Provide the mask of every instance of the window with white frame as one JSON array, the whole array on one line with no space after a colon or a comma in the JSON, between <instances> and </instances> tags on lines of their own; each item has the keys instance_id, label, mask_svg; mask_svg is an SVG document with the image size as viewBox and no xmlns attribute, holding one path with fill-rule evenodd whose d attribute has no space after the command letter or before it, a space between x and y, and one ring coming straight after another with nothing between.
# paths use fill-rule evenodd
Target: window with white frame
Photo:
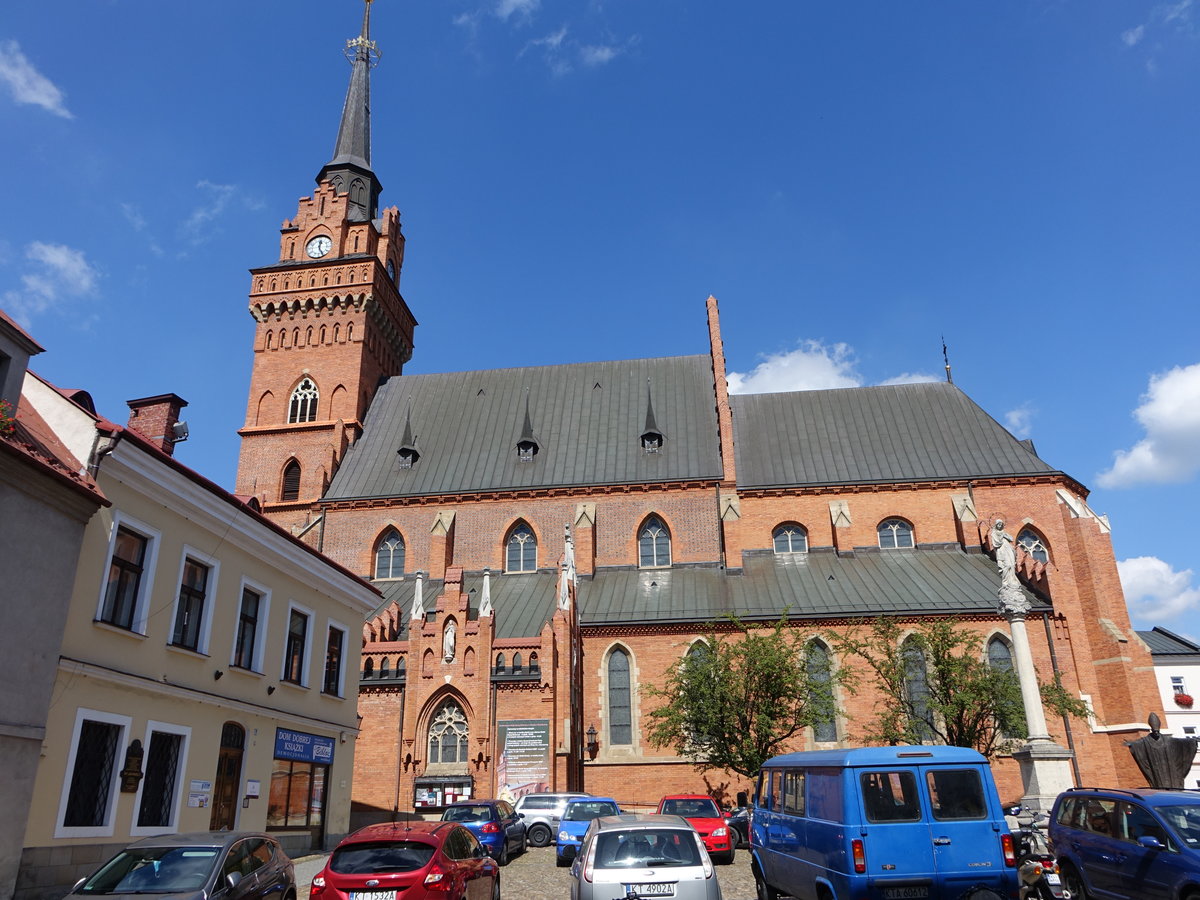
<instances>
[{"instance_id":1,"label":"window with white frame","mask_svg":"<svg viewBox=\"0 0 1200 900\"><path fill-rule=\"evenodd\" d=\"M134 827L130 834L172 834L176 829L182 793L181 787L190 728L152 721L148 725L145 739L143 765L144 776L139 786Z\"/></svg>"},{"instance_id":2,"label":"window with white frame","mask_svg":"<svg viewBox=\"0 0 1200 900\"><path fill-rule=\"evenodd\" d=\"M1183 676L1171 676L1170 678L1172 690L1174 694L1183 694L1187 693L1185 683Z\"/></svg>"},{"instance_id":3,"label":"window with white frame","mask_svg":"<svg viewBox=\"0 0 1200 900\"><path fill-rule=\"evenodd\" d=\"M535 572L537 567L537 540L531 528L525 522L520 522L512 529L506 542L506 572Z\"/></svg>"},{"instance_id":4,"label":"window with white frame","mask_svg":"<svg viewBox=\"0 0 1200 900\"><path fill-rule=\"evenodd\" d=\"M347 629L331 624L328 629L327 635L322 692L327 695L341 697L343 692L344 659Z\"/></svg>"},{"instance_id":5,"label":"window with white frame","mask_svg":"<svg viewBox=\"0 0 1200 900\"><path fill-rule=\"evenodd\" d=\"M777 525L773 533L773 541L774 551L776 555L799 553L804 553L808 551L807 533L803 526L792 522Z\"/></svg>"},{"instance_id":6,"label":"window with white frame","mask_svg":"<svg viewBox=\"0 0 1200 900\"><path fill-rule=\"evenodd\" d=\"M1045 563L1049 562L1049 554L1044 542L1041 537L1034 529L1026 527L1019 532L1016 543L1024 549L1026 553L1036 561Z\"/></svg>"},{"instance_id":7,"label":"window with white frame","mask_svg":"<svg viewBox=\"0 0 1200 900\"><path fill-rule=\"evenodd\" d=\"M216 566L207 564L189 554L184 557L171 640L172 645L200 652L207 652L207 624L209 609L208 598L215 592Z\"/></svg>"},{"instance_id":8,"label":"window with white frame","mask_svg":"<svg viewBox=\"0 0 1200 900\"><path fill-rule=\"evenodd\" d=\"M131 718L101 711L80 708L77 713L67 765L64 775L56 837L95 837L112 835L119 783L119 772L124 763L124 755Z\"/></svg>"},{"instance_id":9,"label":"window with white frame","mask_svg":"<svg viewBox=\"0 0 1200 900\"><path fill-rule=\"evenodd\" d=\"M289 621L286 639L282 680L297 685L305 685L305 675L307 668L309 633L311 616L304 610L293 607L289 611Z\"/></svg>"},{"instance_id":10,"label":"window with white frame","mask_svg":"<svg viewBox=\"0 0 1200 900\"><path fill-rule=\"evenodd\" d=\"M656 516L651 516L642 526L638 533L639 563L640 568L671 566L671 539L670 534L663 522Z\"/></svg>"},{"instance_id":11,"label":"window with white frame","mask_svg":"<svg viewBox=\"0 0 1200 900\"><path fill-rule=\"evenodd\" d=\"M108 573L102 590L96 620L129 631L143 633L145 628L145 604L150 592L157 549L158 532L119 515L115 519L110 547Z\"/></svg>"},{"instance_id":12,"label":"window with white frame","mask_svg":"<svg viewBox=\"0 0 1200 900\"><path fill-rule=\"evenodd\" d=\"M290 401L288 423L304 423L316 420L319 393L317 387L311 379L306 377L297 386L294 390Z\"/></svg>"},{"instance_id":13,"label":"window with white frame","mask_svg":"<svg viewBox=\"0 0 1200 900\"><path fill-rule=\"evenodd\" d=\"M877 527L878 540L880 549L909 549L914 547L913 526L901 518L889 518L880 523Z\"/></svg>"},{"instance_id":14,"label":"window with white frame","mask_svg":"<svg viewBox=\"0 0 1200 900\"><path fill-rule=\"evenodd\" d=\"M376 553L375 579L384 579L399 578L403 576L405 563L405 544L397 529L391 528L384 535L380 541Z\"/></svg>"},{"instance_id":15,"label":"window with white frame","mask_svg":"<svg viewBox=\"0 0 1200 900\"><path fill-rule=\"evenodd\" d=\"M257 585L243 582L231 664L235 667L256 672L262 672L262 650L265 633L265 624L268 620L269 602L269 591Z\"/></svg>"}]
</instances>

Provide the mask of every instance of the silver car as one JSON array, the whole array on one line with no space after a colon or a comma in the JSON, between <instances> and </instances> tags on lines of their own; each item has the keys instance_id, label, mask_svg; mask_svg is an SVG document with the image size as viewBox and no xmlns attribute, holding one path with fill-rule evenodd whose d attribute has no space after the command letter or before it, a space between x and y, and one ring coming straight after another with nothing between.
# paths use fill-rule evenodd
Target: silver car
<instances>
[{"instance_id":1,"label":"silver car","mask_svg":"<svg viewBox=\"0 0 1200 900\"><path fill-rule=\"evenodd\" d=\"M698 833L686 820L679 816L651 814L624 814L594 819L585 834L581 847L571 869L571 900L647 900L666 897L675 900L721 900L722 895L713 864Z\"/></svg>"},{"instance_id":2,"label":"silver car","mask_svg":"<svg viewBox=\"0 0 1200 900\"><path fill-rule=\"evenodd\" d=\"M552 843L559 829L560 818L569 799L590 796L580 792L537 792L524 795L517 799L514 804L515 810L527 825L528 843L535 847L544 847Z\"/></svg>"}]
</instances>

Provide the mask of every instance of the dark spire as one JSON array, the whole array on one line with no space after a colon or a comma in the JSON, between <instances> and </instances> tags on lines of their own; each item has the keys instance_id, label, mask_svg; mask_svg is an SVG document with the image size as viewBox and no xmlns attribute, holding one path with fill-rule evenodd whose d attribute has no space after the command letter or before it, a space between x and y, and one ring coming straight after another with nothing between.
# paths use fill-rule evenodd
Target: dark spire
<instances>
[{"instance_id":1,"label":"dark spire","mask_svg":"<svg viewBox=\"0 0 1200 900\"><path fill-rule=\"evenodd\" d=\"M647 411L644 430L641 436L641 441L643 449L649 452L657 452L661 447L664 439L664 435L657 425L653 409L650 378L647 378Z\"/></svg>"},{"instance_id":2,"label":"dark spire","mask_svg":"<svg viewBox=\"0 0 1200 900\"><path fill-rule=\"evenodd\" d=\"M369 71L377 62L380 55L376 45L369 37L369 14L372 0L364 0L365 4L361 36L347 41L346 55L352 64L352 72L341 119L333 157L319 172L316 183L332 182L338 194L350 194L350 220L365 221L376 217L381 186L371 168Z\"/></svg>"},{"instance_id":3,"label":"dark spire","mask_svg":"<svg viewBox=\"0 0 1200 900\"><path fill-rule=\"evenodd\" d=\"M411 423L411 400L406 415L405 424L400 446L397 451L400 458L401 468L410 468L421 457L412 432Z\"/></svg>"},{"instance_id":4,"label":"dark spire","mask_svg":"<svg viewBox=\"0 0 1200 900\"><path fill-rule=\"evenodd\" d=\"M529 395L527 388L525 394L525 404L524 421L521 434L517 444L518 458L523 461L532 461L540 448L533 432L531 421Z\"/></svg>"},{"instance_id":5,"label":"dark spire","mask_svg":"<svg viewBox=\"0 0 1200 900\"><path fill-rule=\"evenodd\" d=\"M942 340L942 346L946 378L947 383L953 383L951 368L948 358L948 352L945 340L943 335Z\"/></svg>"}]
</instances>

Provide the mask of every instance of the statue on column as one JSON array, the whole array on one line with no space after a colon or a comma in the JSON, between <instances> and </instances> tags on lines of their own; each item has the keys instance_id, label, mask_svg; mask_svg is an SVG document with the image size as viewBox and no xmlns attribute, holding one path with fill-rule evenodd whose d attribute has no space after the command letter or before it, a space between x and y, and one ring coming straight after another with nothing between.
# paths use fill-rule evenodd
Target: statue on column
<instances>
[{"instance_id":1,"label":"statue on column","mask_svg":"<svg viewBox=\"0 0 1200 900\"><path fill-rule=\"evenodd\" d=\"M1148 718L1150 734L1126 744L1150 787L1162 789L1183 789L1187 775L1197 754L1198 740L1194 737L1183 738L1164 736L1160 732L1161 720L1153 711Z\"/></svg>"},{"instance_id":2,"label":"statue on column","mask_svg":"<svg viewBox=\"0 0 1200 900\"><path fill-rule=\"evenodd\" d=\"M1004 519L997 518L991 530L991 540L1001 584L997 594L1002 612L1007 613L1025 614L1030 610L1030 603L1021 588L1016 572L1016 555L1014 538L1005 529Z\"/></svg>"}]
</instances>

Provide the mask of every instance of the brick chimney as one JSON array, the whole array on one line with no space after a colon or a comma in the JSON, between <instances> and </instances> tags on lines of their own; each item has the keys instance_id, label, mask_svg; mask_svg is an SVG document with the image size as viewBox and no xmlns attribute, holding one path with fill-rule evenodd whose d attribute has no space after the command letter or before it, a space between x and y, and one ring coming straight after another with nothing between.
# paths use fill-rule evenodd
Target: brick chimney
<instances>
[{"instance_id":1,"label":"brick chimney","mask_svg":"<svg viewBox=\"0 0 1200 900\"><path fill-rule=\"evenodd\" d=\"M169 455L173 455L174 445L178 439L172 429L179 420L179 416L181 409L189 404L174 393L162 395L127 401L130 411L127 427L140 433Z\"/></svg>"}]
</instances>

